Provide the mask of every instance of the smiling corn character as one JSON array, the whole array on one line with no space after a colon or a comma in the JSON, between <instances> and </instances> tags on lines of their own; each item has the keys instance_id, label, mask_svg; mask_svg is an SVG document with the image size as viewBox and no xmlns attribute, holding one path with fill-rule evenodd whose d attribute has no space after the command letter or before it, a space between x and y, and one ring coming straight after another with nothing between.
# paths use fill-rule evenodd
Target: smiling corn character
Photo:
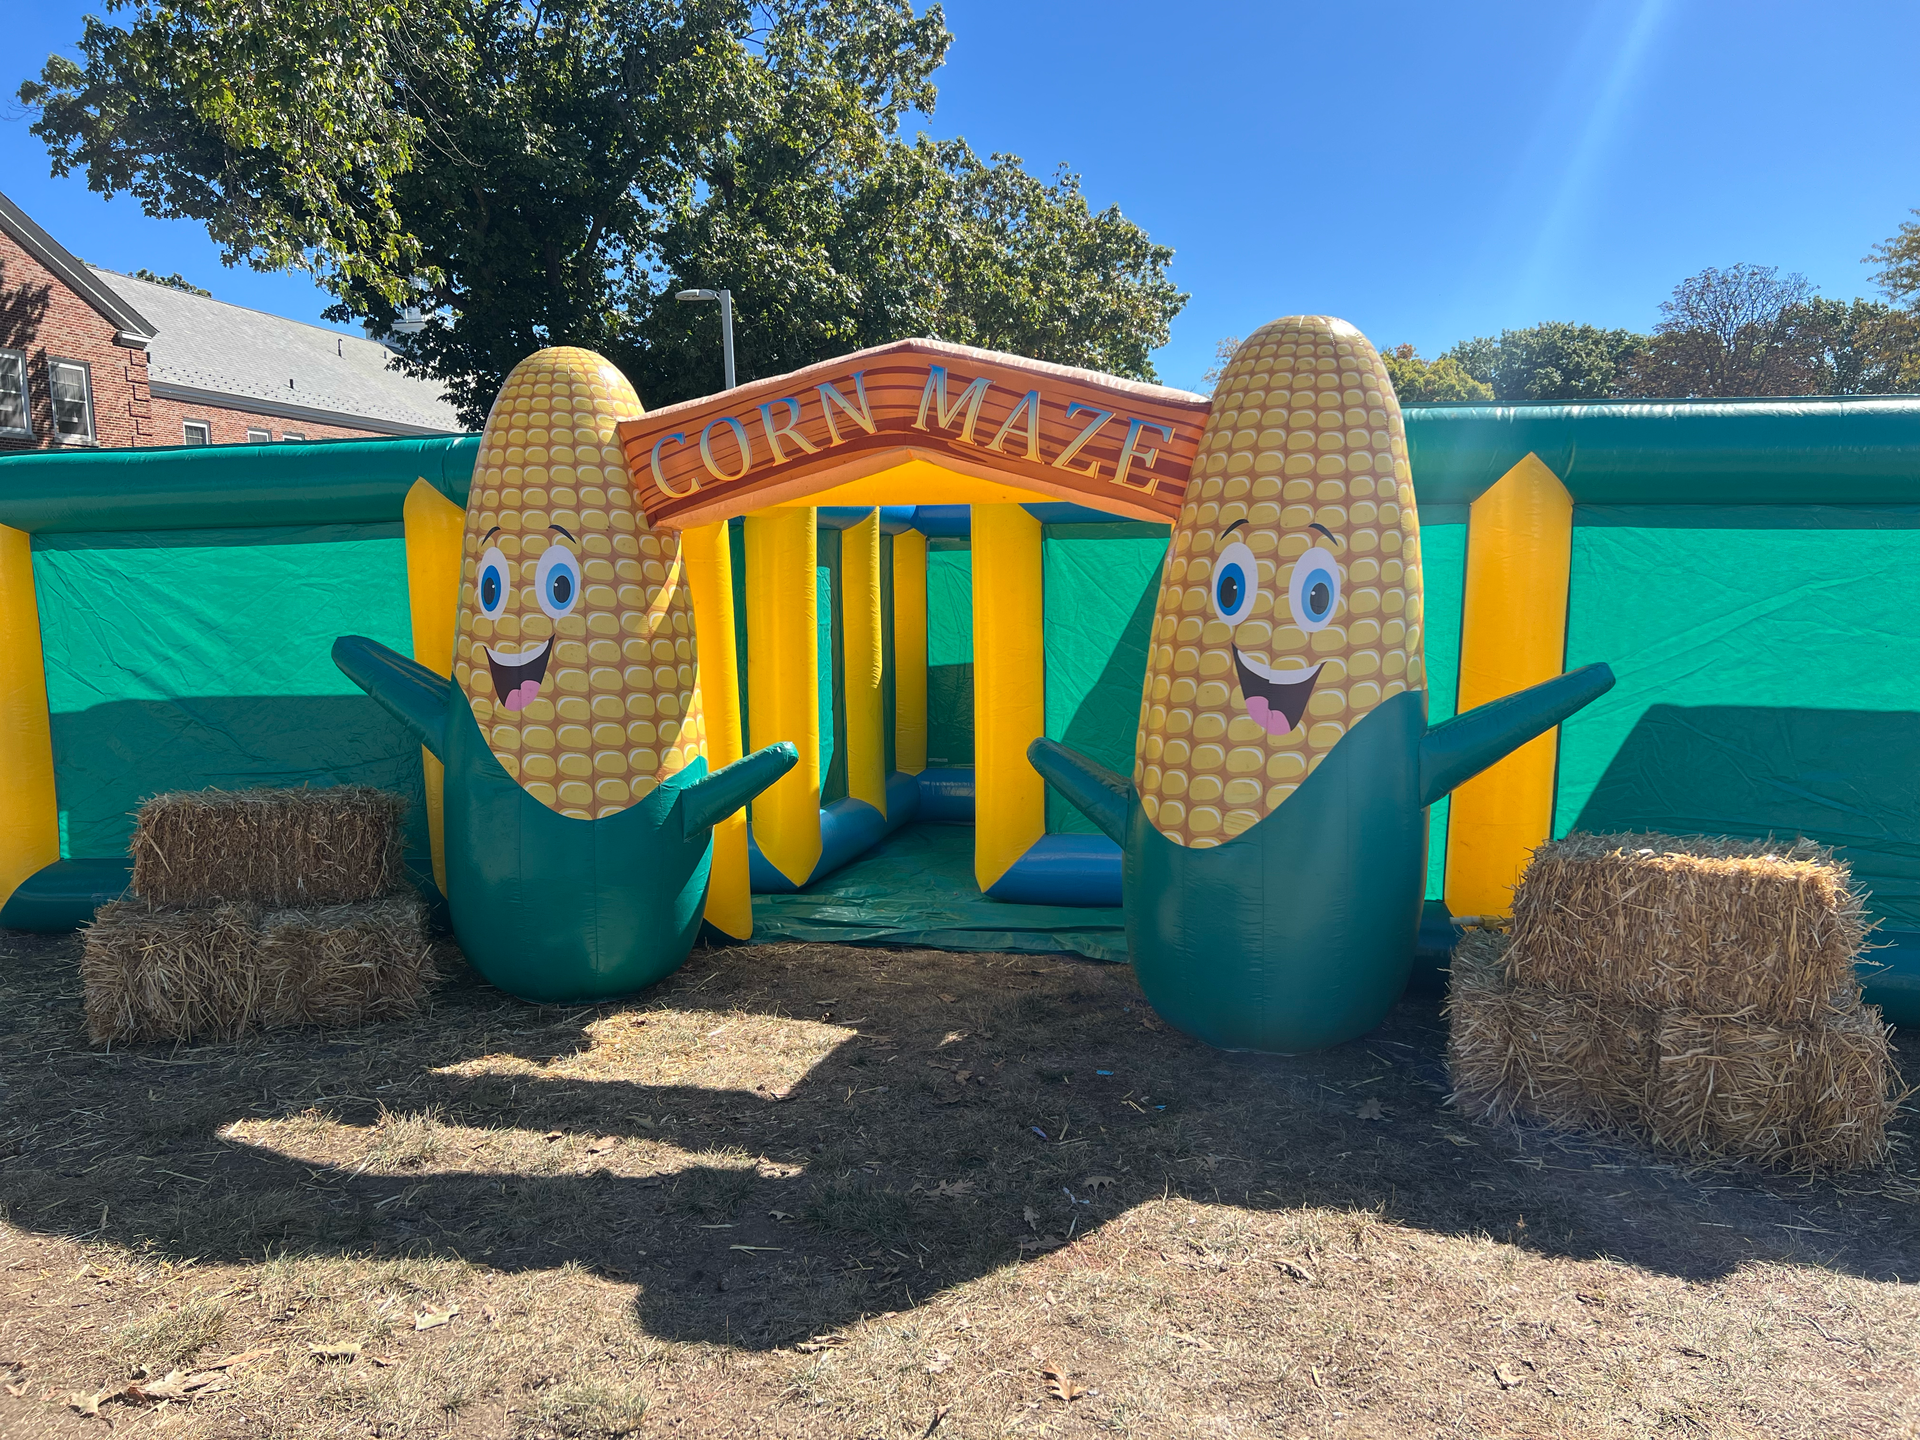
<instances>
[{"instance_id":1,"label":"smiling corn character","mask_svg":"<svg viewBox=\"0 0 1920 1440\"><path fill-rule=\"evenodd\" d=\"M494 983L525 998L544 1001L591 999L641 989L683 964L699 926L711 857L711 826L778 779L798 758L792 745L774 745L709 776L705 763L693 618L677 532L649 530L635 504L613 427L643 412L632 387L612 364L586 350L554 347L518 364L495 401L482 437L466 509L453 680L361 636L342 637L334 646L335 663L443 760L447 888L454 929L469 959Z\"/></svg>"},{"instance_id":2,"label":"smiling corn character","mask_svg":"<svg viewBox=\"0 0 1920 1440\"><path fill-rule=\"evenodd\" d=\"M1277 319L1247 338L1224 371L1173 534L1156 609L1133 779L1119 777L1050 740L1029 748L1035 767L1122 848L1129 949L1145 994L1171 1023L1220 1047L1299 1053L1369 1032L1401 994L1410 971L1426 873L1426 805L1587 704L1614 683L1605 665L1591 665L1427 729L1419 532L1402 419L1384 365L1354 327L1326 316Z\"/></svg>"}]
</instances>

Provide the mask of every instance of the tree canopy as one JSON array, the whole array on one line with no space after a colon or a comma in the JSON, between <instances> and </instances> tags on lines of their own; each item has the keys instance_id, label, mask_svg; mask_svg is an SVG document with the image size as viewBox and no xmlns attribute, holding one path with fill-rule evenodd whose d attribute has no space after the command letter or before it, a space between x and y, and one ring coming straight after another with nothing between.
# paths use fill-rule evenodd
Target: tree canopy
<instances>
[{"instance_id":1,"label":"tree canopy","mask_svg":"<svg viewBox=\"0 0 1920 1440\"><path fill-rule=\"evenodd\" d=\"M1490 385L1471 376L1457 359L1450 354L1428 361L1420 357L1412 344L1404 343L1382 352L1382 358L1398 397L1403 403L1484 402L1494 399L1494 391Z\"/></svg>"},{"instance_id":2,"label":"tree canopy","mask_svg":"<svg viewBox=\"0 0 1920 1440\"><path fill-rule=\"evenodd\" d=\"M508 368L540 345L584 344L620 363L651 407L714 390L722 383L714 307L676 305L679 288L729 288L734 294L740 375L750 379L907 335L930 335L1143 378L1184 301L1165 274L1172 254L1111 206L1096 212L1067 168L1038 178L1010 154L979 158L963 140L902 136L903 121L934 111L933 76L951 40L937 5L917 14L911 0L310 0L293 7L239 0L108 0L120 23L87 17L78 62L57 55L19 92L59 174L83 170L95 191L132 193L150 214L202 221L233 264L309 268L336 298L331 318L363 318L416 372L443 382L467 423L477 423ZM398 337L392 327L410 305L429 316L420 333Z\"/></svg>"}]
</instances>

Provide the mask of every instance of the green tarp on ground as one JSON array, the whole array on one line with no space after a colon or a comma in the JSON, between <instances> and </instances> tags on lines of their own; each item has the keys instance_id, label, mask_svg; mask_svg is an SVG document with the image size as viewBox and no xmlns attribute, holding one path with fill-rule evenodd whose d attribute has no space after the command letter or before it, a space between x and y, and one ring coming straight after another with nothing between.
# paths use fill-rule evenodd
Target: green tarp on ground
<instances>
[{"instance_id":1,"label":"green tarp on ground","mask_svg":"<svg viewBox=\"0 0 1920 1440\"><path fill-rule=\"evenodd\" d=\"M1121 909L1021 905L992 901L978 892L973 872L974 832L970 825L909 824L859 858L798 894L754 895L754 942L795 941L844 944L868 943L956 950L1031 953L1076 953L1098 960L1122 962L1127 958Z\"/></svg>"},{"instance_id":2,"label":"green tarp on ground","mask_svg":"<svg viewBox=\"0 0 1920 1440\"><path fill-rule=\"evenodd\" d=\"M404 543L398 524L275 529L36 535L33 555L48 687L63 858L125 855L136 808L144 798L171 788L369 784L411 797L409 850L426 851L419 750L395 721L347 680L331 661L331 645L339 635L359 633L411 654Z\"/></svg>"},{"instance_id":3,"label":"green tarp on ground","mask_svg":"<svg viewBox=\"0 0 1920 1440\"><path fill-rule=\"evenodd\" d=\"M1769 507L1773 528L1671 528L1580 522L1574 534L1567 668L1605 659L1619 676L1616 688L1562 727L1555 833L1651 829L1749 836L1804 834L1842 848L1876 913L1898 928L1920 928L1920 632L1910 595L1920 564L1920 529L1830 529L1812 507Z\"/></svg>"}]
</instances>

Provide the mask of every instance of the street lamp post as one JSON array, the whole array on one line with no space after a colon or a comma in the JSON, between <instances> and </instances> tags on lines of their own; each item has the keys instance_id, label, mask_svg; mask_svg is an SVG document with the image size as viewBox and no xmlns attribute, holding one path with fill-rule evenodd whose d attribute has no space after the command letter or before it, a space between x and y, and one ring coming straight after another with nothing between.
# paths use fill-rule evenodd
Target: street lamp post
<instances>
[{"instance_id":1,"label":"street lamp post","mask_svg":"<svg viewBox=\"0 0 1920 1440\"><path fill-rule=\"evenodd\" d=\"M717 300L720 305L722 328L724 379L726 388L730 390L736 385L731 291L726 289L689 289L677 292L675 299L681 302L695 302Z\"/></svg>"}]
</instances>

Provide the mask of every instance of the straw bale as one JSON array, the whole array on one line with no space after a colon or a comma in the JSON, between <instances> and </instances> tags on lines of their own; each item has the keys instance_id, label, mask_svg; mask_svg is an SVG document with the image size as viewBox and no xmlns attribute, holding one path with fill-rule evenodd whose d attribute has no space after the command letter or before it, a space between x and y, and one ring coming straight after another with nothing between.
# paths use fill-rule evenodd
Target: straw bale
<instances>
[{"instance_id":1,"label":"straw bale","mask_svg":"<svg viewBox=\"0 0 1920 1440\"><path fill-rule=\"evenodd\" d=\"M263 1010L262 978L254 961L259 911L248 903L234 903L191 909L157 909L136 898L103 904L85 933L81 964L87 1027L95 1040L136 1042L163 1039L232 1039L252 1025Z\"/></svg>"},{"instance_id":2,"label":"straw bale","mask_svg":"<svg viewBox=\"0 0 1920 1440\"><path fill-rule=\"evenodd\" d=\"M1699 1160L1747 1159L1798 1172L1850 1169L1875 1164L1888 1152L1887 1123L1902 1093L1879 1010L1859 1003L1804 1024L1772 1026L1751 1013L1710 1015L1678 1008L1652 1012L1587 992L1564 992L1511 983L1509 939L1485 932L1464 937L1454 954L1449 999L1449 1061L1458 1104L1469 1114L1494 1122L1522 1114L1556 1125L1618 1132Z\"/></svg>"},{"instance_id":3,"label":"straw bale","mask_svg":"<svg viewBox=\"0 0 1920 1440\"><path fill-rule=\"evenodd\" d=\"M1805 840L1784 843L1692 837L1576 834L1538 849L1516 889L1506 973L1515 984L1591 993L1628 1005L1660 1010L1679 1008L1714 1014L1746 1014L1770 1024L1790 1025L1848 1013L1860 1002L1853 966L1869 927L1847 866L1824 847Z\"/></svg>"},{"instance_id":4,"label":"straw bale","mask_svg":"<svg viewBox=\"0 0 1920 1440\"><path fill-rule=\"evenodd\" d=\"M1875 1163L1888 1151L1886 1125L1896 1104L1887 1028L1875 1007L1859 1006L1847 1014L1814 1024L1777 1027L1745 1017L1718 1017L1673 1010L1660 1017L1658 1075L1647 1116L1649 1138L1661 1147L1704 1158L1749 1158L1798 1171L1850 1169Z\"/></svg>"},{"instance_id":5,"label":"straw bale","mask_svg":"<svg viewBox=\"0 0 1920 1440\"><path fill-rule=\"evenodd\" d=\"M310 789L174 792L158 795L141 806L132 840L134 892L158 906L198 905L222 901L249 901L273 907L337 905L371 900L404 884L401 823L406 804L404 798L372 787L344 786Z\"/></svg>"},{"instance_id":6,"label":"straw bale","mask_svg":"<svg viewBox=\"0 0 1920 1440\"><path fill-rule=\"evenodd\" d=\"M342 1025L414 1013L435 978L427 926L427 908L416 894L406 893L352 905L269 912L259 922L258 965L267 994L266 1024Z\"/></svg>"},{"instance_id":7,"label":"straw bale","mask_svg":"<svg viewBox=\"0 0 1920 1440\"><path fill-rule=\"evenodd\" d=\"M427 933L427 908L416 894L402 893L352 905L272 912L242 901L202 907L155 907L138 898L103 905L84 935L82 970L88 1031L97 1041L232 1040L249 1029L296 1025L342 1025L412 1013L436 978Z\"/></svg>"},{"instance_id":8,"label":"straw bale","mask_svg":"<svg viewBox=\"0 0 1920 1440\"><path fill-rule=\"evenodd\" d=\"M1631 1127L1645 1107L1653 1073L1654 1016L1650 1012L1603 1001L1589 993L1564 993L1508 983L1502 961L1506 938L1484 931L1465 936L1454 952L1449 998L1449 1062L1460 1106L1469 1112L1494 1121L1522 1112L1560 1126L1595 1128Z\"/></svg>"}]
</instances>

